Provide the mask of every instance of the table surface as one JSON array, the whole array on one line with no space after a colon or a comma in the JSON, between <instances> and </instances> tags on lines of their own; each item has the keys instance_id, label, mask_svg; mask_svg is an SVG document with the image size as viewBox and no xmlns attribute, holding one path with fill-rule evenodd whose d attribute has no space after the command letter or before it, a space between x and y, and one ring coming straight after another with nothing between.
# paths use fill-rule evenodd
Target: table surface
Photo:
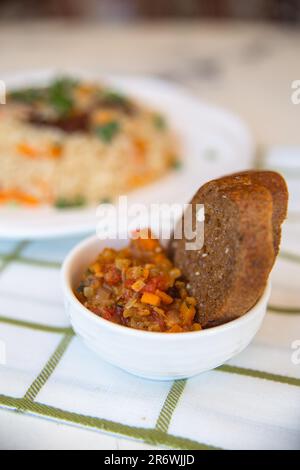
<instances>
[{"instance_id":1,"label":"table surface","mask_svg":"<svg viewBox=\"0 0 300 470\"><path fill-rule=\"evenodd\" d=\"M265 150L278 145L300 145L299 119L300 107L291 103L291 83L300 78L300 30L284 28L264 24L192 22L102 26L95 24L52 22L24 23L0 24L0 75L30 68L82 68L101 73L118 73L152 75L184 85L204 100L216 105L225 107L239 114L250 126L258 144ZM47 448L122 449L126 450L143 448L151 450L150 446L82 429L75 428L1 410L0 417L1 429L5 429L5 435L0 434L0 448Z\"/></svg>"}]
</instances>

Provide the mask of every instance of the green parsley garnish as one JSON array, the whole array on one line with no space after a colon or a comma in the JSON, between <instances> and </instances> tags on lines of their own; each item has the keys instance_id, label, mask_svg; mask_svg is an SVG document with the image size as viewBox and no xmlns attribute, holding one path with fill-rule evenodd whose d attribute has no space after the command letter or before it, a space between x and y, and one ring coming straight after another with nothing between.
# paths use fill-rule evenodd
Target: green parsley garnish
<instances>
[{"instance_id":1,"label":"green parsley garnish","mask_svg":"<svg viewBox=\"0 0 300 470\"><path fill-rule=\"evenodd\" d=\"M73 92L78 83L76 80L68 78L60 78L52 83L49 87L47 91L49 104L61 115L66 115L70 113L74 105Z\"/></svg>"},{"instance_id":2,"label":"green parsley garnish","mask_svg":"<svg viewBox=\"0 0 300 470\"><path fill-rule=\"evenodd\" d=\"M67 115L72 110L74 103L73 96L73 92L78 83L76 80L69 78L59 78L51 83L49 86L42 88L29 88L13 91L8 95L11 100L27 104L33 104L39 101L43 101L53 107L58 113L61 116Z\"/></svg>"},{"instance_id":3,"label":"green parsley garnish","mask_svg":"<svg viewBox=\"0 0 300 470\"><path fill-rule=\"evenodd\" d=\"M26 104L31 104L42 99L45 95L45 89L44 89L25 88L27 89L23 89L10 92L8 96L12 101L14 101Z\"/></svg>"},{"instance_id":4,"label":"green parsley garnish","mask_svg":"<svg viewBox=\"0 0 300 470\"><path fill-rule=\"evenodd\" d=\"M171 162L171 168L175 170L179 170L181 169L183 165L182 161L178 160L175 160Z\"/></svg>"},{"instance_id":5,"label":"green parsley garnish","mask_svg":"<svg viewBox=\"0 0 300 470\"><path fill-rule=\"evenodd\" d=\"M86 205L86 201L84 197L82 196L77 196L77 197L73 199L61 198L57 199L54 204L56 208L61 209L66 209L73 208L82 207Z\"/></svg>"},{"instance_id":6,"label":"green parsley garnish","mask_svg":"<svg viewBox=\"0 0 300 470\"><path fill-rule=\"evenodd\" d=\"M114 91L111 91L109 90L104 92L103 97L104 102L108 104L116 104L123 105L128 103L128 99L124 96L121 94Z\"/></svg>"},{"instance_id":7,"label":"green parsley garnish","mask_svg":"<svg viewBox=\"0 0 300 470\"><path fill-rule=\"evenodd\" d=\"M110 143L120 130L120 126L119 122L115 121L111 121L107 123L96 127L95 130L96 135L102 140L106 143Z\"/></svg>"},{"instance_id":8,"label":"green parsley garnish","mask_svg":"<svg viewBox=\"0 0 300 470\"><path fill-rule=\"evenodd\" d=\"M167 128L167 124L165 119L164 116L163 116L159 114L155 114L153 117L153 121L154 125L157 129L162 131L166 129Z\"/></svg>"}]
</instances>

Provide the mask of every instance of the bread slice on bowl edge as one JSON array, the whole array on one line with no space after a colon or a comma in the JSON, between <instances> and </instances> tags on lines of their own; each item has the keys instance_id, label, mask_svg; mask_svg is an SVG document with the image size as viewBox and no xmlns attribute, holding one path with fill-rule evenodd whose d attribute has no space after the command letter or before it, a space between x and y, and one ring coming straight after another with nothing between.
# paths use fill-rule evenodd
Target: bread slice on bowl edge
<instances>
[{"instance_id":1,"label":"bread slice on bowl edge","mask_svg":"<svg viewBox=\"0 0 300 470\"><path fill-rule=\"evenodd\" d=\"M197 301L199 321L204 328L220 325L240 317L250 310L256 303L263 293L279 250L281 235L281 225L287 215L288 193L287 186L282 176L275 172L251 170L226 176L209 182L202 186L191 201L193 214L192 219L193 231L197 226L197 206L203 203L205 212L204 233L204 244L201 249L193 250L186 249L189 243L184 234L177 240L174 235L169 247L170 255L175 265L181 269L184 277L189 281L190 293Z\"/></svg>"}]
</instances>

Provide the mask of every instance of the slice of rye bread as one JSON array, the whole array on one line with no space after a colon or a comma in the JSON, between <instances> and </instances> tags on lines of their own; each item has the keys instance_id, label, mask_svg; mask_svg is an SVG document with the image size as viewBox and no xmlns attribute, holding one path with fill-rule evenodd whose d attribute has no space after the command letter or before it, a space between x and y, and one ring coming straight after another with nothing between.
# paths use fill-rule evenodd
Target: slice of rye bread
<instances>
[{"instance_id":1,"label":"slice of rye bread","mask_svg":"<svg viewBox=\"0 0 300 470\"><path fill-rule=\"evenodd\" d=\"M199 320L203 327L215 326L242 316L256 303L264 290L277 253L280 237L280 226L286 212L287 198L286 185L281 183L279 174L271 173L268 183L264 182L268 177L265 172L246 172L232 175L207 183L201 188L192 200L193 209L199 204L205 204L205 235L203 248L195 251L186 251L186 239L171 241L170 250L174 263L181 269L191 286L191 294L197 298ZM195 209L193 221L193 230L196 225ZM272 184L271 179L276 183L277 191ZM275 208L276 204L282 204L282 208ZM282 192L284 195L276 195L276 191ZM258 183L262 177L263 185Z\"/></svg>"},{"instance_id":2,"label":"slice of rye bread","mask_svg":"<svg viewBox=\"0 0 300 470\"><path fill-rule=\"evenodd\" d=\"M288 201L288 189L284 178L277 172L266 170L262 171L252 170L237 173L220 178L217 180L224 184L228 184L229 181L231 184L240 183L248 185L255 183L263 186L271 192L273 203L273 214L272 218L273 230L273 236L275 255L277 256L279 250L281 238L281 226L287 215Z\"/></svg>"}]
</instances>

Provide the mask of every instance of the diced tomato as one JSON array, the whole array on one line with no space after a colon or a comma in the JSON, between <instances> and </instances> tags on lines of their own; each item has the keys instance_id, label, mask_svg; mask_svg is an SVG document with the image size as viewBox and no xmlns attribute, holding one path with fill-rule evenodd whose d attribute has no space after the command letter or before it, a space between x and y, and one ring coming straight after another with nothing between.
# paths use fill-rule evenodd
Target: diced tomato
<instances>
[{"instance_id":1,"label":"diced tomato","mask_svg":"<svg viewBox=\"0 0 300 470\"><path fill-rule=\"evenodd\" d=\"M142 292L144 292L155 293L157 289L158 290L165 291L167 288L167 281L165 277L163 276L158 276L149 280L146 285L143 289Z\"/></svg>"},{"instance_id":2,"label":"diced tomato","mask_svg":"<svg viewBox=\"0 0 300 470\"><path fill-rule=\"evenodd\" d=\"M126 279L125 282L125 287L129 289L131 288L131 287L135 282L135 280L133 279Z\"/></svg>"},{"instance_id":3,"label":"diced tomato","mask_svg":"<svg viewBox=\"0 0 300 470\"><path fill-rule=\"evenodd\" d=\"M107 307L103 309L102 310L102 317L105 319L109 321L114 321L116 320L115 315L116 315L116 311L115 308L111 307Z\"/></svg>"},{"instance_id":4,"label":"diced tomato","mask_svg":"<svg viewBox=\"0 0 300 470\"><path fill-rule=\"evenodd\" d=\"M108 268L104 276L104 278L105 282L109 285L117 285L121 280L122 279L121 274L119 270L113 266L112 266Z\"/></svg>"},{"instance_id":5,"label":"diced tomato","mask_svg":"<svg viewBox=\"0 0 300 470\"><path fill-rule=\"evenodd\" d=\"M100 308L94 306L90 306L89 308L92 312L98 316L102 316L102 312Z\"/></svg>"}]
</instances>

